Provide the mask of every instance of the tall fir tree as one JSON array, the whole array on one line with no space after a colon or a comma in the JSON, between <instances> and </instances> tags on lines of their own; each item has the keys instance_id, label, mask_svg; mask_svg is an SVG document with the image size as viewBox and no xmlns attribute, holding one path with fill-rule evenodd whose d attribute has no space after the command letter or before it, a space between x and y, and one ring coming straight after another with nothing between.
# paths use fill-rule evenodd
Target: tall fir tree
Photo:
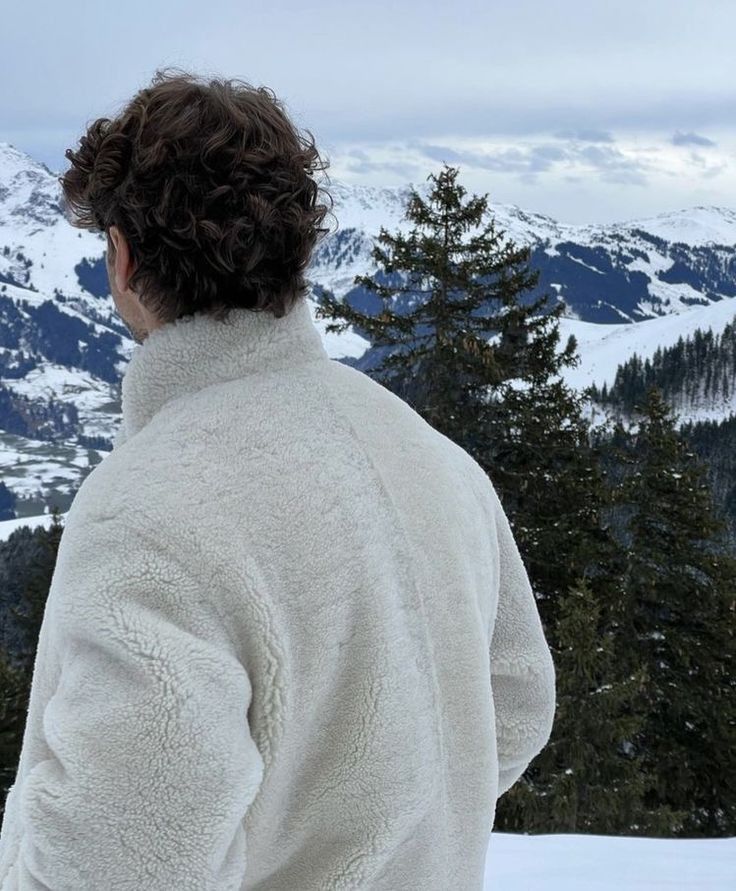
<instances>
[{"instance_id":1,"label":"tall fir tree","mask_svg":"<svg viewBox=\"0 0 736 891\"><path fill-rule=\"evenodd\" d=\"M359 327L383 353L382 361L370 374L410 404L434 427L479 459L487 446L481 435L480 416L503 381L519 376L520 367L537 368L541 352L559 367L573 360L575 343L572 337L559 357L553 358L548 345L559 337L548 331L562 307L557 308L550 318L535 315L547 301L546 295L524 307L518 301L518 293L532 286L539 277L523 266L530 249L517 247L496 227L493 215L483 224L488 208L487 196L474 196L464 203L465 189L457 180L459 169L445 165L438 175L427 176L434 184L426 200L412 189L406 209L406 219L415 226L407 233L391 234L381 226L372 255L380 269L382 278L359 275L353 281L381 298L382 309L378 315L366 314L324 290L316 317L329 319L327 333L341 332L351 325ZM498 345L490 343L491 335L501 336ZM486 312L496 302L497 312Z\"/></svg>"},{"instance_id":2,"label":"tall fir tree","mask_svg":"<svg viewBox=\"0 0 736 891\"><path fill-rule=\"evenodd\" d=\"M354 282L381 296L382 311L369 315L325 292L317 316L331 320L327 332L343 332L351 323L367 335L384 360L370 374L414 407L430 424L467 450L488 473L498 490L529 570L549 644L558 655L566 644L557 641L556 604L581 577L590 576L590 587L576 605L578 612L590 608L589 622L595 621L596 598L615 597L623 558L615 540L601 522L600 511L609 498L582 415L581 400L558 379L561 368L578 362L574 337L558 351L560 303L546 313L547 296L524 303L522 293L536 285L539 275L528 268L530 251L504 239L492 220L482 225L488 199L476 196L463 203L464 189L456 182L458 170L446 167L438 176L428 176L435 183L426 201L412 191L405 216L414 226L409 233L392 235L382 228L373 254L380 271L376 278L357 276ZM554 729L550 747L499 802L495 825L502 830L519 830L535 824L549 831L570 825L569 806L555 811L555 801L570 789L567 770L578 764L573 746L583 728L574 727L584 703L595 691L570 685L567 722ZM617 807L620 813L635 813L636 801L624 801L626 795L636 796L629 762L619 753L627 734L625 695L633 681L596 650L590 654L590 666L613 692L599 700L611 705L597 758L614 760L613 768L600 767L600 782L618 775L622 791ZM595 817L586 811L579 824ZM618 829L613 816L604 824Z\"/></svg>"},{"instance_id":3,"label":"tall fir tree","mask_svg":"<svg viewBox=\"0 0 736 891\"><path fill-rule=\"evenodd\" d=\"M620 502L630 508L628 524L628 555L625 578L627 597L619 619L633 645L626 651L634 668L645 667L648 679L634 705L647 720L635 739L648 773L656 778L644 797L649 807L661 806L686 815L670 831L687 838L736 835L736 560L723 543L725 524L714 508L712 494L705 479L706 469L674 429L676 421L657 386L649 387L631 452L632 469L620 486Z\"/></svg>"}]
</instances>

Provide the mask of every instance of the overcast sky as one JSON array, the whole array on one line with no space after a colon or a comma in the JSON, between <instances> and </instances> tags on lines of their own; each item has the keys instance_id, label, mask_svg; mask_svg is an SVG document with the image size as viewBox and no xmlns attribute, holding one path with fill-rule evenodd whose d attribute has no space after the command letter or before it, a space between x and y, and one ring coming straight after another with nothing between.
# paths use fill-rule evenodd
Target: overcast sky
<instances>
[{"instance_id":1,"label":"overcast sky","mask_svg":"<svg viewBox=\"0 0 736 891\"><path fill-rule=\"evenodd\" d=\"M488 194L489 201L510 203L572 223L617 221L698 205L719 205L736 209L736 0L456 0L452 3L387 0L356 3L345 0L275 0L259 5L229 0L128 0L123 4L8 0L2 7L3 49L0 59L0 137L57 171L66 169L65 148L76 145L87 124L100 115L112 116L162 67L172 65L208 76L235 77L274 89L299 127L311 130L335 180L376 185L420 184L445 161L460 168L460 181L472 193Z\"/></svg>"}]
</instances>

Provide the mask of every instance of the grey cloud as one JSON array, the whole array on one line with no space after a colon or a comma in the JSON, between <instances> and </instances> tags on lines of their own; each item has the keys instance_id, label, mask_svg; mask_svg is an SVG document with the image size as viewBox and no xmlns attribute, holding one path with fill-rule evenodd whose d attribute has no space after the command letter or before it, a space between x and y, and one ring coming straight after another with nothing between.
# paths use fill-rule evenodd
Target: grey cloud
<instances>
[{"instance_id":1,"label":"grey cloud","mask_svg":"<svg viewBox=\"0 0 736 891\"><path fill-rule=\"evenodd\" d=\"M627 157L617 149L605 146L587 145L577 153L579 157L586 161L598 171L602 180L613 183L641 185L647 185L647 180L644 172L646 165L639 160Z\"/></svg>"},{"instance_id":2,"label":"grey cloud","mask_svg":"<svg viewBox=\"0 0 736 891\"><path fill-rule=\"evenodd\" d=\"M714 146L717 144L708 138L695 133L691 131L687 133L683 133L678 130L672 137L671 140L672 144L677 145L689 145Z\"/></svg>"},{"instance_id":3,"label":"grey cloud","mask_svg":"<svg viewBox=\"0 0 736 891\"><path fill-rule=\"evenodd\" d=\"M700 174L702 178L712 178L720 174L728 166L726 162L716 163L711 164L707 158L693 150L694 151L690 151L689 157L692 164L700 168Z\"/></svg>"},{"instance_id":4,"label":"grey cloud","mask_svg":"<svg viewBox=\"0 0 736 891\"><path fill-rule=\"evenodd\" d=\"M712 178L718 175L725 170L728 165L726 163L722 163L706 169L701 174L703 178Z\"/></svg>"},{"instance_id":5,"label":"grey cloud","mask_svg":"<svg viewBox=\"0 0 736 891\"><path fill-rule=\"evenodd\" d=\"M559 160L564 154L556 154L560 151L557 146L532 146L521 148L514 147L493 152L479 152L471 150L457 150L446 146L427 144L412 139L407 145L432 160L452 163L465 164L469 166L486 170L524 174L549 168L553 160Z\"/></svg>"},{"instance_id":6,"label":"grey cloud","mask_svg":"<svg viewBox=\"0 0 736 891\"><path fill-rule=\"evenodd\" d=\"M410 148L415 148L432 160L445 161L449 163L456 162L468 163L473 166L478 166L478 160L481 156L474 152L468 151L459 151L448 146L444 146L427 144L414 140L409 140L408 144Z\"/></svg>"},{"instance_id":7,"label":"grey cloud","mask_svg":"<svg viewBox=\"0 0 736 891\"><path fill-rule=\"evenodd\" d=\"M543 144L530 147L529 152L529 160L530 170L536 171L549 169L554 161L561 161L569 158L569 152L557 145Z\"/></svg>"},{"instance_id":8,"label":"grey cloud","mask_svg":"<svg viewBox=\"0 0 736 891\"><path fill-rule=\"evenodd\" d=\"M545 143L484 152L456 150L445 146L424 143L413 139L408 145L432 160L461 163L478 169L515 174L524 182L536 182L536 174L550 170L558 161L573 164L582 162L593 167L600 174L600 178L609 182L641 184L646 184L646 166L639 160L626 157L620 150L608 145L589 144L580 146Z\"/></svg>"},{"instance_id":9,"label":"grey cloud","mask_svg":"<svg viewBox=\"0 0 736 891\"><path fill-rule=\"evenodd\" d=\"M392 172L397 174L406 179L409 179L416 174L416 168L413 164L402 162L361 160L357 163L350 161L346 163L345 168L348 173L361 175L375 173Z\"/></svg>"}]
</instances>

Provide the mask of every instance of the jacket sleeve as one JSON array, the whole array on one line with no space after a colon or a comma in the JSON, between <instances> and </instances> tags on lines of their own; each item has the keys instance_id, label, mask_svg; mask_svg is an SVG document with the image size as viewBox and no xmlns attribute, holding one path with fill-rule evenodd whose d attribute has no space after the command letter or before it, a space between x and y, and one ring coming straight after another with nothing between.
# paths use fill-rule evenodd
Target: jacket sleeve
<instances>
[{"instance_id":1,"label":"jacket sleeve","mask_svg":"<svg viewBox=\"0 0 736 891\"><path fill-rule=\"evenodd\" d=\"M491 685L494 704L499 772L498 797L504 794L522 775L535 756L543 749L551 734L556 706L556 679L555 668L527 573L502 504L493 489L499 560L498 604L490 645Z\"/></svg>"},{"instance_id":2,"label":"jacket sleeve","mask_svg":"<svg viewBox=\"0 0 736 891\"><path fill-rule=\"evenodd\" d=\"M75 524L71 511L61 539L44 618L50 645L35 664L33 684L55 682L35 727L25 729L37 736L42 757L28 763L13 788L12 826L2 828L19 840L10 870L0 878L1 891L98 891L103 888L157 891L241 889L246 865L245 817L262 780L263 763L246 721L252 691L249 676L213 615L217 590L207 590L162 542L162 534L139 521L122 524L116 516Z\"/></svg>"}]
</instances>

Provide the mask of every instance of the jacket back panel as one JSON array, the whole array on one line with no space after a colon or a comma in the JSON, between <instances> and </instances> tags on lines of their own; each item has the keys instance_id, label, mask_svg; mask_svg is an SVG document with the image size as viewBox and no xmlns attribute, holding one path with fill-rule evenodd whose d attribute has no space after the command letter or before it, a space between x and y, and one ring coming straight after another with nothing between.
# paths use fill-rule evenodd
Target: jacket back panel
<instances>
[{"instance_id":1,"label":"jacket back panel","mask_svg":"<svg viewBox=\"0 0 736 891\"><path fill-rule=\"evenodd\" d=\"M497 763L489 662L489 638L498 590L498 558L489 506L480 493L487 478L467 453L433 428L397 396L362 373L332 359L226 382L169 405L127 446L162 458L145 465L147 497L168 505L167 522L189 540L192 560L208 569L212 592L254 688L247 721L266 765L264 780L247 818L247 888L272 891L315 888L424 889L480 889L496 801Z\"/></svg>"}]
</instances>

